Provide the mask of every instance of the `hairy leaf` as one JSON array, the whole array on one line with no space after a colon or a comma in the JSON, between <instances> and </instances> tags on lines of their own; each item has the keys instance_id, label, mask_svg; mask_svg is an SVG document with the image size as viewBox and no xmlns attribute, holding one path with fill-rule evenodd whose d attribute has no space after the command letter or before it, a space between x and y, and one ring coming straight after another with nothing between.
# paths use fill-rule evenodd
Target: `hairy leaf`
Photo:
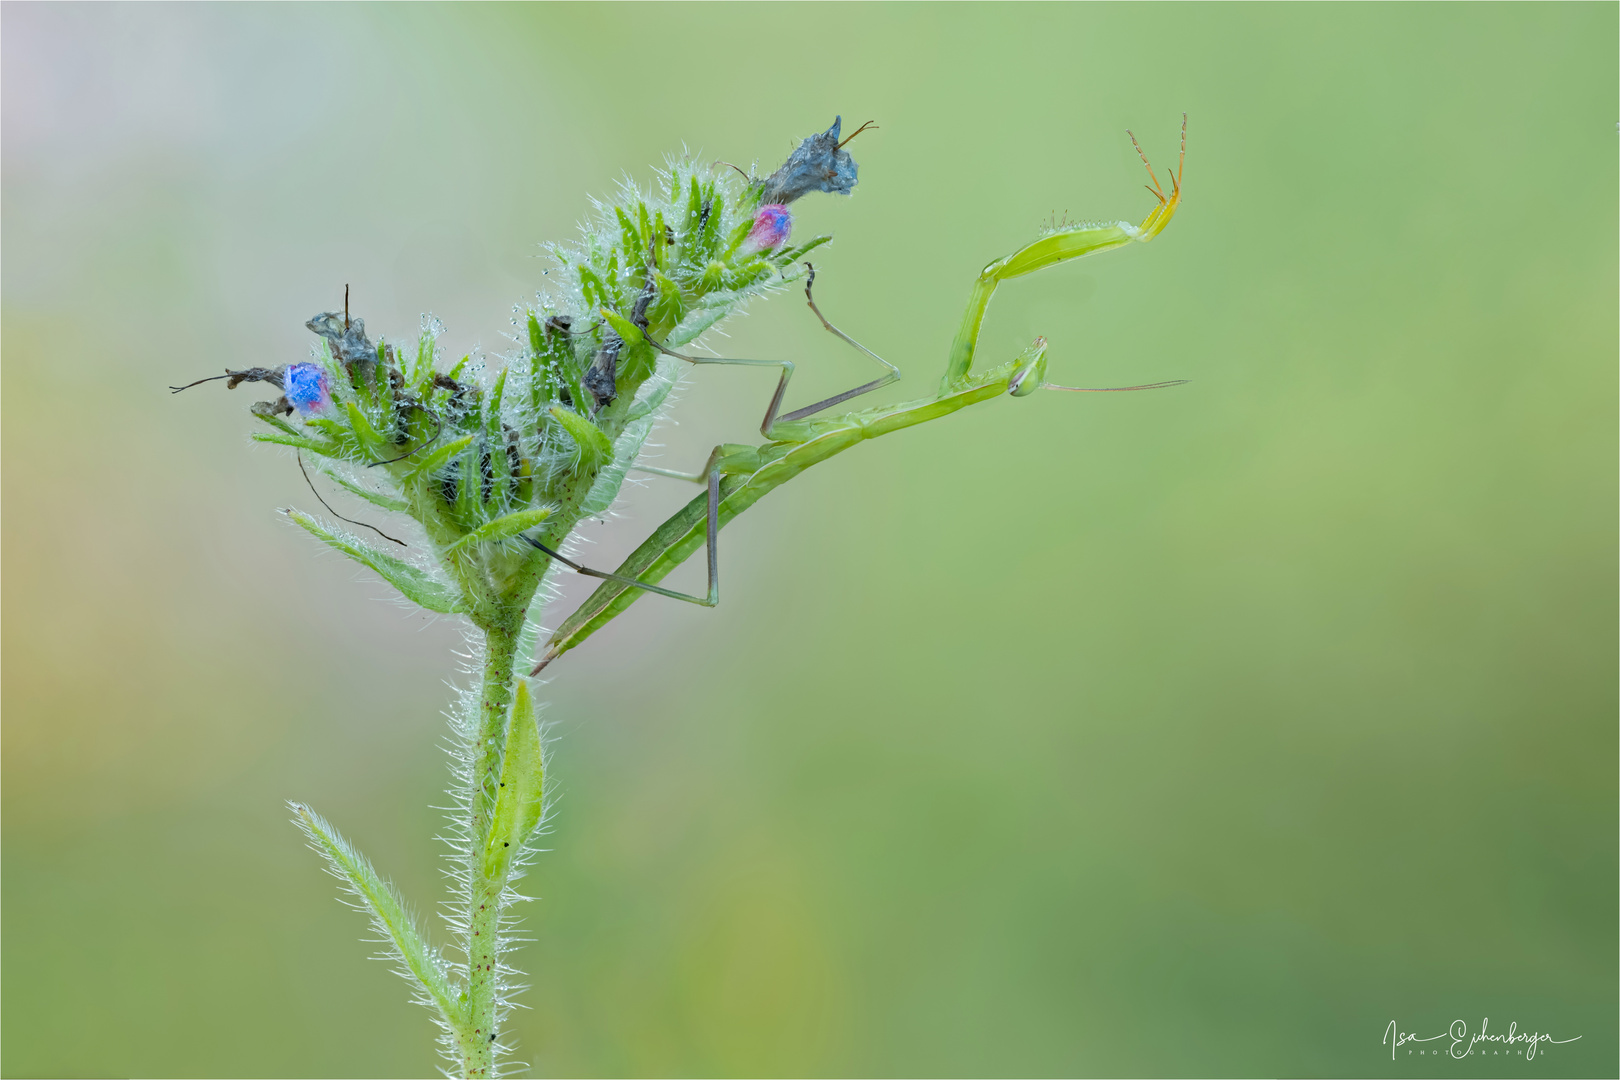
<instances>
[{"instance_id":1,"label":"hairy leaf","mask_svg":"<svg viewBox=\"0 0 1620 1080\"><path fill-rule=\"evenodd\" d=\"M453 1031L466 1025L445 961L437 949L428 944L393 886L381 878L371 864L325 820L302 803L289 802L296 823L309 839L311 847L327 861L329 872L343 881L358 907L370 914L374 926L394 947L394 959L401 961L402 972L437 1010L444 1024Z\"/></svg>"},{"instance_id":2,"label":"hairy leaf","mask_svg":"<svg viewBox=\"0 0 1620 1080\"><path fill-rule=\"evenodd\" d=\"M287 514L293 521L323 542L376 572L409 599L427 609L448 614L459 613L465 609L453 591L421 570L397 558L372 548L352 536L329 530L312 517L298 510L288 510Z\"/></svg>"},{"instance_id":3,"label":"hairy leaf","mask_svg":"<svg viewBox=\"0 0 1620 1080\"><path fill-rule=\"evenodd\" d=\"M483 857L483 872L486 880L504 881L512 859L539 824L543 814L544 767L538 723L526 681L520 679L516 685L507 736L498 793Z\"/></svg>"},{"instance_id":4,"label":"hairy leaf","mask_svg":"<svg viewBox=\"0 0 1620 1080\"><path fill-rule=\"evenodd\" d=\"M539 524L548 518L552 512L550 507L518 511L493 520L466 534L443 549L443 554L448 555L482 543L506 539Z\"/></svg>"}]
</instances>

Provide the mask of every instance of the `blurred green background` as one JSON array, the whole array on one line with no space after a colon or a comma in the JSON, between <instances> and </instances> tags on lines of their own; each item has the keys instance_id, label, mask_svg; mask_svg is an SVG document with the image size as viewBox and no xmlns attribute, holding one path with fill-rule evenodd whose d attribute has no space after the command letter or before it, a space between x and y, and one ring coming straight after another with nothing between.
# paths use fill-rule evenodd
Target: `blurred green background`
<instances>
[{"instance_id":1,"label":"blurred green background","mask_svg":"<svg viewBox=\"0 0 1620 1080\"><path fill-rule=\"evenodd\" d=\"M1616 1073L1616 6L120 6L8 4L3 10L4 830L3 1072L7 1075L411 1075L435 1068L426 1025L286 820L283 798L307 799L356 839L425 909L437 899L442 726L459 629L412 614L273 513L313 503L291 459L247 443L253 387L167 396L167 383L306 355L304 319L352 294L374 335L409 336L431 309L452 351L506 349L512 307L542 284L538 242L571 236L592 195L682 149L768 169L835 115L881 125L852 144L862 175L853 199L806 198L799 229L835 231L816 289L828 315L907 372L891 400L932 392L973 274L1057 216L1141 219L1151 204L1125 127L1168 166L1182 110L1190 113L1186 206L1159 242L1014 282L996 299L983 346L999 358L1046 334L1056 381L1095 386L1190 377L1173 392L1001 400L845 454L770 497L724 534L721 609L648 601L552 670L556 850L537 865L518 1042L539 1073L557 1075L1612 1075ZM717 347L799 360L798 402L871 376L787 295L757 306ZM769 395L769 374L701 371L659 437L668 464L695 465L717 440L748 440ZM1390 1058L1385 1025L1426 1034L1482 1019L1579 1039L1526 1060ZM619 519L588 531L609 566L690 493L659 481L626 491Z\"/></svg>"}]
</instances>

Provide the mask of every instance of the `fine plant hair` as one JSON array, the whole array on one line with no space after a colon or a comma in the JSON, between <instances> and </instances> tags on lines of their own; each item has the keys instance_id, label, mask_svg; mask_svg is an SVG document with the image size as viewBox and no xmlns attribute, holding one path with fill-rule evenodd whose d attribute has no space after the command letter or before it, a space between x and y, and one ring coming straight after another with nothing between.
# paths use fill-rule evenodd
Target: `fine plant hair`
<instances>
[{"instance_id":1,"label":"fine plant hair","mask_svg":"<svg viewBox=\"0 0 1620 1080\"><path fill-rule=\"evenodd\" d=\"M814 301L811 253L831 237L792 241L792 202L811 193L851 194L859 172L838 122L800 142L780 168L761 178L726 164L672 158L645 188L625 181L609 200L598 201L577 242L548 249L556 264L543 292L516 309L517 348L491 360L470 354L450 363L437 344L443 328L426 315L414 342L371 338L348 304L307 321L318 340L307 361L237 370L199 380L265 383L281 395L250 407L265 429L254 440L290 448L321 505L336 519L370 530L396 547L387 551L342 526L290 508L285 515L317 540L359 562L417 606L464 620L468 642L447 741L452 777L445 833L451 896L441 908L451 944L439 947L397 891L331 824L302 802L289 802L294 821L340 883L343 900L367 916L378 946L436 1021L447 1076L495 1077L521 1068L502 1034L521 985L508 959L517 945L515 907L549 821L548 755L530 680L649 592L706 606L719 603L718 533L730 520L805 469L860 443L988 400L1046 389L1084 392L1159 388L1181 380L1126 387L1070 387L1045 382L1047 343L1039 337L1016 358L974 369L980 326L998 283L1070 259L1152 240L1167 226L1181 201L1181 161L1166 193L1147 165L1156 204L1142 224L1052 222L1036 239L979 272L937 392L931 397L827 415L831 409L900 379L900 370L827 320ZM883 367L878 378L813 404L782 412L793 367L788 361L693 355L700 337L755 299L799 284L821 327ZM637 457L687 364L766 366L781 370L756 445L721 444L693 474L637 465ZM632 468L696 483L705 488L610 573L574 561L576 525L610 510ZM316 487L317 477L380 511L410 518L409 542L370 524L336 514ZM601 586L547 635L540 622L557 573L591 575ZM707 552L709 588L703 596L678 593L657 583L700 548Z\"/></svg>"}]
</instances>

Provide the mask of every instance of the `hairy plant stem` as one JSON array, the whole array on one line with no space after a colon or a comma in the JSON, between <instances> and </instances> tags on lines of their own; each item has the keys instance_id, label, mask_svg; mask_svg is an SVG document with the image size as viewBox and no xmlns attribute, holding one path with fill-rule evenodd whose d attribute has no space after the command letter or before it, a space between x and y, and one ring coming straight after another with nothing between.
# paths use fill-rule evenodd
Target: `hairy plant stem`
<instances>
[{"instance_id":1,"label":"hairy plant stem","mask_svg":"<svg viewBox=\"0 0 1620 1080\"><path fill-rule=\"evenodd\" d=\"M463 1058L463 1077L487 1078L493 1075L500 956L498 939L507 871L503 869L497 880L485 876L482 854L500 781L507 720L513 696L514 675L523 614L518 608L515 618L505 617L484 625L485 645L478 732L479 746L474 790L468 806L470 836L474 838L468 870L468 926L465 950L468 965L465 1023L460 1041Z\"/></svg>"},{"instance_id":2,"label":"hairy plant stem","mask_svg":"<svg viewBox=\"0 0 1620 1080\"><path fill-rule=\"evenodd\" d=\"M476 780L477 785L471 805L473 836L478 839L487 833L498 787L506 734L506 724L512 701L515 667L523 614L520 608L515 617L482 626L485 635L484 666L482 678L478 732L479 752Z\"/></svg>"},{"instance_id":3,"label":"hairy plant stem","mask_svg":"<svg viewBox=\"0 0 1620 1080\"><path fill-rule=\"evenodd\" d=\"M493 1055L497 1032L493 1030L496 1023L496 966L499 962L497 938L504 881L492 881L479 876L474 879L468 946L469 977L468 988L468 1038L464 1040L464 1076L468 1078L487 1078L492 1076Z\"/></svg>"}]
</instances>

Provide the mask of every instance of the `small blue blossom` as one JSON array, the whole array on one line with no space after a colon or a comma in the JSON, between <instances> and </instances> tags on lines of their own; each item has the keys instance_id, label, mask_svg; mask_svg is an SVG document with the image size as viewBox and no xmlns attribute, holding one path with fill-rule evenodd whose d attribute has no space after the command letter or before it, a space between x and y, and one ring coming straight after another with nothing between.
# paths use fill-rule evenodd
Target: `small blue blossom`
<instances>
[{"instance_id":1,"label":"small blue blossom","mask_svg":"<svg viewBox=\"0 0 1620 1080\"><path fill-rule=\"evenodd\" d=\"M303 416L326 412L333 403L329 380L325 371L316 364L305 363L289 365L283 375L285 397Z\"/></svg>"}]
</instances>

